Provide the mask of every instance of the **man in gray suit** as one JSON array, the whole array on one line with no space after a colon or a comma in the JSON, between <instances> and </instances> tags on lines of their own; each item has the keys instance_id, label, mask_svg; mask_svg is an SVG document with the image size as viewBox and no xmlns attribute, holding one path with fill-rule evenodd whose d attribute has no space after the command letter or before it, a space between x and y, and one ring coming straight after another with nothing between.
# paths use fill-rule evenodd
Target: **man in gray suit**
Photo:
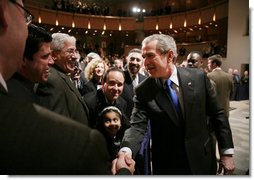
<instances>
[{"instance_id":1,"label":"man in gray suit","mask_svg":"<svg viewBox=\"0 0 254 180\"><path fill-rule=\"evenodd\" d=\"M111 174L110 168L111 166L108 162L109 159L104 138L98 131L93 130L82 124L57 114L37 105L18 100L9 96L6 82L14 73L20 69L23 59L23 55L26 39L28 34L27 27L31 22L33 17L29 11L24 8L21 0L1 0L0 3L0 50L0 130L0 170L1 174L10 175L29 175L33 174L42 175L74 175L79 174L88 175ZM113 174L129 174L134 172L134 162L125 160L122 153L114 163L112 170Z\"/></svg>"},{"instance_id":2,"label":"man in gray suit","mask_svg":"<svg viewBox=\"0 0 254 180\"><path fill-rule=\"evenodd\" d=\"M175 41L171 36L162 34L155 34L145 38L142 43L142 55L145 59L145 66L151 76L146 79L136 88L136 92L134 98L134 107L131 119L131 127L126 130L123 138L121 151L125 151L127 156L135 157L140 147L140 143L143 139L147 126L148 119L150 120L152 145L152 166L153 174L158 175L203 175L216 174L216 163L215 150L211 138L209 126L213 127L217 138L221 157L220 162L220 166L224 168L224 174L231 174L234 169L233 152L234 154L232 135L228 119L226 118L222 107L218 106L215 92L208 78L203 70L195 68L179 68L174 65L174 62L177 57L177 53ZM207 116L211 116L211 122L207 121Z\"/></svg>"},{"instance_id":3,"label":"man in gray suit","mask_svg":"<svg viewBox=\"0 0 254 180\"><path fill-rule=\"evenodd\" d=\"M75 68L75 64L77 56L76 43L76 38L67 34L63 33L53 33L52 36L51 48L52 52L52 57L55 63L55 64L50 67L50 74L47 83L40 83L36 91L37 94L40 98L40 104L45 107L55 112L65 116L73 119L84 124L88 124L88 109L79 92L72 81L69 75L74 72Z\"/></svg>"},{"instance_id":4,"label":"man in gray suit","mask_svg":"<svg viewBox=\"0 0 254 180\"><path fill-rule=\"evenodd\" d=\"M210 71L207 75L209 78L215 82L216 86L215 85L217 95L217 99L224 109L226 117L229 118L229 106L230 98L233 92L233 76L228 73L225 72L220 68L222 64L222 57L218 54L208 57L208 70Z\"/></svg>"}]
</instances>

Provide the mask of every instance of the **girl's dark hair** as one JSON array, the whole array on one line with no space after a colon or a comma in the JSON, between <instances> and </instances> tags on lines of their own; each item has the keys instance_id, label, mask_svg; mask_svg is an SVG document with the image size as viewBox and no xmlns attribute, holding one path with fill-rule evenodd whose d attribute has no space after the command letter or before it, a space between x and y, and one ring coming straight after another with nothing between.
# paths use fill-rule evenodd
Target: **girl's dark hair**
<instances>
[{"instance_id":1,"label":"girl's dark hair","mask_svg":"<svg viewBox=\"0 0 254 180\"><path fill-rule=\"evenodd\" d=\"M98 118L96 124L96 128L105 135L106 135L105 129L104 126L104 115L109 112L114 112L118 114L120 118L121 123L121 127L119 132L117 133L118 135L116 136L123 136L124 131L129 127L129 123L127 119L123 113L122 115L122 113L117 107L113 106L109 106L107 107L106 107L99 113Z\"/></svg>"}]
</instances>

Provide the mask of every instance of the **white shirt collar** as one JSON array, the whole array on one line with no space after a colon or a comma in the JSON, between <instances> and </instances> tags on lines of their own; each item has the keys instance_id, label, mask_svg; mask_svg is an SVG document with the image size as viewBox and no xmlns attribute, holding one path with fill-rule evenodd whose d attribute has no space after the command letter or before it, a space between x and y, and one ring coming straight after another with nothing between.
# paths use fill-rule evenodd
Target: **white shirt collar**
<instances>
[{"instance_id":1,"label":"white shirt collar","mask_svg":"<svg viewBox=\"0 0 254 180\"><path fill-rule=\"evenodd\" d=\"M179 86L179 81L177 75L177 69L175 65L173 71L173 72L170 77L169 79L176 85Z\"/></svg>"},{"instance_id":2,"label":"white shirt collar","mask_svg":"<svg viewBox=\"0 0 254 180\"><path fill-rule=\"evenodd\" d=\"M219 67L214 68L212 71L219 70L221 70L221 68Z\"/></svg>"},{"instance_id":3,"label":"white shirt collar","mask_svg":"<svg viewBox=\"0 0 254 180\"><path fill-rule=\"evenodd\" d=\"M7 92L8 92L8 90L5 80L3 78L1 72L0 75L0 84L4 87Z\"/></svg>"}]
</instances>

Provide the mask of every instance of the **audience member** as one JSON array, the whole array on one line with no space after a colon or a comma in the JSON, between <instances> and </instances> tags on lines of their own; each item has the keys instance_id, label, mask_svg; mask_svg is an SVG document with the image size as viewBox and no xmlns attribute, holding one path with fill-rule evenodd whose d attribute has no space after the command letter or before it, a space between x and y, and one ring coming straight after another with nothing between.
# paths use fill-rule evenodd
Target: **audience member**
<instances>
[{"instance_id":1,"label":"audience member","mask_svg":"<svg viewBox=\"0 0 254 180\"><path fill-rule=\"evenodd\" d=\"M96 93L87 93L84 97L84 99L88 107L89 111L89 126L93 128L95 128L96 123L96 119L98 119L98 114L106 107L110 106L114 106L118 108L127 118L129 116L126 113L127 105L125 100L120 96L122 93L124 86L124 72L116 67L112 67L107 70L104 75L102 81L102 88L98 89Z\"/></svg>"},{"instance_id":2,"label":"audience member","mask_svg":"<svg viewBox=\"0 0 254 180\"><path fill-rule=\"evenodd\" d=\"M203 62L202 53L198 51L193 51L189 53L187 57L187 67L189 67L202 68L203 64Z\"/></svg>"},{"instance_id":3,"label":"audience member","mask_svg":"<svg viewBox=\"0 0 254 180\"><path fill-rule=\"evenodd\" d=\"M142 68L143 62L143 58L140 49L135 48L131 50L130 50L127 57L126 56L127 64L127 69L128 70L124 71L125 77L125 83L122 95L121 95L125 100L127 103L127 109L129 116L131 115L134 104L133 102L134 90L135 87L147 77L139 73L141 66Z\"/></svg>"},{"instance_id":4,"label":"audience member","mask_svg":"<svg viewBox=\"0 0 254 180\"><path fill-rule=\"evenodd\" d=\"M233 77L233 70L234 69L230 68L228 69L228 73L232 75Z\"/></svg>"},{"instance_id":5,"label":"audience member","mask_svg":"<svg viewBox=\"0 0 254 180\"><path fill-rule=\"evenodd\" d=\"M92 59L96 58L98 58L96 59L101 58L100 55L94 52L89 52L91 53L88 53L84 60L84 62L82 66L82 71L80 79L81 83L81 87L83 87L85 83L89 82L88 81L87 77L85 77L85 73L84 72L87 65Z\"/></svg>"},{"instance_id":6,"label":"audience member","mask_svg":"<svg viewBox=\"0 0 254 180\"><path fill-rule=\"evenodd\" d=\"M119 68L120 69L124 71L123 60L118 58L116 59L114 59L114 66Z\"/></svg>"},{"instance_id":7,"label":"audience member","mask_svg":"<svg viewBox=\"0 0 254 180\"><path fill-rule=\"evenodd\" d=\"M111 161L116 158L117 154L120 149L120 144L122 140L125 130L129 127L129 123L126 119L124 115L117 107L113 106L108 106L101 111L98 116L98 120L96 126L96 127L104 136L106 140L108 146L108 150L111 156Z\"/></svg>"},{"instance_id":8,"label":"audience member","mask_svg":"<svg viewBox=\"0 0 254 180\"><path fill-rule=\"evenodd\" d=\"M207 74L208 78L209 78L215 82L216 86L216 94L217 100L224 109L226 117L229 118L229 114L230 98L233 91L233 76L225 72L220 68L222 64L222 57L218 54L217 54L209 57L208 58L208 65L207 65L210 72Z\"/></svg>"},{"instance_id":9,"label":"audience member","mask_svg":"<svg viewBox=\"0 0 254 180\"><path fill-rule=\"evenodd\" d=\"M234 87L233 92L231 98L231 100L235 100L236 101L240 100L239 95L239 91L241 80L241 78L239 74L238 69L234 69L233 72L233 79Z\"/></svg>"},{"instance_id":10,"label":"audience member","mask_svg":"<svg viewBox=\"0 0 254 180\"><path fill-rule=\"evenodd\" d=\"M207 123L211 123L217 137L221 157L219 165L224 168L224 174L230 174L234 171L233 150L233 142L231 130L228 120L225 116L223 108L218 105L215 93L209 80L204 71L196 68L186 68L176 67L173 63L177 57L177 51L174 39L170 36L162 34L154 34L144 39L142 43L142 54L145 60L145 65L151 76L142 82L135 90L134 103L135 103L131 118L131 127L125 131L120 150L125 152L126 156L132 156L134 158L140 148L140 143L143 139L147 127L148 119L151 123L152 147L152 169L154 175L187 175L194 174L199 175L212 174L216 174L216 167L217 163L215 155L215 150L210 136L211 136ZM207 116L211 116L211 122L207 122ZM172 81L173 87L170 86Z\"/></svg>"},{"instance_id":11,"label":"audience member","mask_svg":"<svg viewBox=\"0 0 254 180\"><path fill-rule=\"evenodd\" d=\"M85 72L85 77L87 78L88 82L86 82L80 90L81 95L83 96L88 93L91 92L92 92L96 93L97 89L100 89L102 85L101 84L102 78L105 71L105 65L104 61L100 58L94 58L93 60L89 62L85 69L84 74Z\"/></svg>"},{"instance_id":12,"label":"audience member","mask_svg":"<svg viewBox=\"0 0 254 180\"><path fill-rule=\"evenodd\" d=\"M245 100L249 99L249 74L248 70L245 70L243 76L242 75L241 79L242 95L241 100Z\"/></svg>"},{"instance_id":13,"label":"audience member","mask_svg":"<svg viewBox=\"0 0 254 180\"><path fill-rule=\"evenodd\" d=\"M111 174L108 160L109 156L107 152L105 141L102 135L97 130L93 130L84 125L57 114L37 105L19 100L9 96L6 81L17 71L21 68L26 39L28 34L27 25L30 24L33 18L32 14L24 8L21 0L0 0L0 28L1 26L0 41L1 50L0 57L0 156L0 164L1 174L16 175L66 175L64 174L73 175ZM120 156L114 162L112 169L113 174L128 174L133 173L135 162L124 158L124 154L119 154Z\"/></svg>"},{"instance_id":14,"label":"audience member","mask_svg":"<svg viewBox=\"0 0 254 180\"><path fill-rule=\"evenodd\" d=\"M75 37L69 35L64 33L53 33L52 36L51 48L52 50L52 57L54 60L55 64L50 67L50 74L47 82L39 84L36 92L40 99L40 104L45 107L53 111L70 118L80 122L84 124L88 124L88 109L83 100L78 90L75 86L70 77L70 74L74 72L75 68L75 63L77 58L76 53L76 41Z\"/></svg>"},{"instance_id":15,"label":"audience member","mask_svg":"<svg viewBox=\"0 0 254 180\"><path fill-rule=\"evenodd\" d=\"M75 65L74 69L69 75L71 79L71 80L76 88L79 90L81 89L81 83L80 79L82 70L79 61L81 57L78 51L77 52L76 56L77 56L75 63Z\"/></svg>"},{"instance_id":16,"label":"audience member","mask_svg":"<svg viewBox=\"0 0 254 180\"><path fill-rule=\"evenodd\" d=\"M33 102L38 104L39 100L37 96L34 91L36 84L42 82L40 83L48 81L49 71L49 65L52 65L54 62L51 57L51 53L50 44L52 40L51 34L50 34L44 29L33 24L28 25L28 37L27 37L25 49L23 61L21 69L13 75L11 79L7 81L8 93L11 96L24 101L28 101Z\"/></svg>"}]
</instances>

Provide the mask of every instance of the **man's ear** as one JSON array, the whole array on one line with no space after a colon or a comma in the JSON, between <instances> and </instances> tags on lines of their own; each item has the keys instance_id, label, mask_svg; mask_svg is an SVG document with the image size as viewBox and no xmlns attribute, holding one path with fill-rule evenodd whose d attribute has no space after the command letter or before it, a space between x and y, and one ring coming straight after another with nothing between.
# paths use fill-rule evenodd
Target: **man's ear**
<instances>
[{"instance_id":1,"label":"man's ear","mask_svg":"<svg viewBox=\"0 0 254 180\"><path fill-rule=\"evenodd\" d=\"M5 29L6 29L8 25L7 22L5 15L7 7L7 5L8 1L6 0L1 0L0 3L0 32L1 32Z\"/></svg>"},{"instance_id":2,"label":"man's ear","mask_svg":"<svg viewBox=\"0 0 254 180\"><path fill-rule=\"evenodd\" d=\"M167 58L168 62L172 62L173 60L173 51L168 51L167 56Z\"/></svg>"},{"instance_id":3,"label":"man's ear","mask_svg":"<svg viewBox=\"0 0 254 180\"><path fill-rule=\"evenodd\" d=\"M57 57L58 53L59 52L52 51L51 54L52 60L55 61Z\"/></svg>"},{"instance_id":4,"label":"man's ear","mask_svg":"<svg viewBox=\"0 0 254 180\"><path fill-rule=\"evenodd\" d=\"M26 66L26 64L27 64L29 60L27 58L23 57L22 63L22 67Z\"/></svg>"}]
</instances>

